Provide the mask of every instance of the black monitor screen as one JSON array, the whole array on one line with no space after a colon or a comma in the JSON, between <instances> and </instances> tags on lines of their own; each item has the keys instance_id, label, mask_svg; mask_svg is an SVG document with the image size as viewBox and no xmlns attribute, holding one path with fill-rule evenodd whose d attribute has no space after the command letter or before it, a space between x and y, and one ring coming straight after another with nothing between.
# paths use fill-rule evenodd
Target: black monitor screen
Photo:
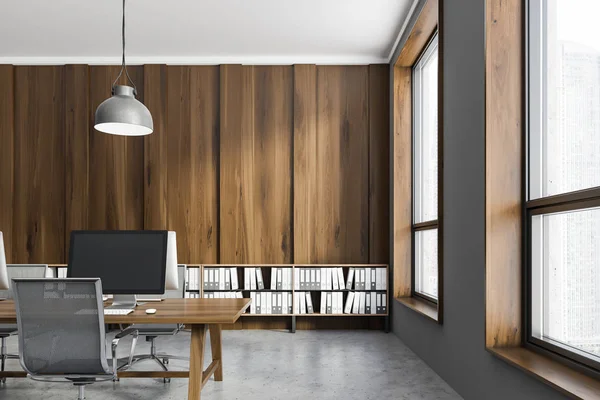
<instances>
[{"instance_id":1,"label":"black monitor screen","mask_svg":"<svg viewBox=\"0 0 600 400\"><path fill-rule=\"evenodd\" d=\"M67 277L82 278L100 277L104 294L164 294L167 247L167 231L73 231L71 235L69 263Z\"/></svg>"}]
</instances>

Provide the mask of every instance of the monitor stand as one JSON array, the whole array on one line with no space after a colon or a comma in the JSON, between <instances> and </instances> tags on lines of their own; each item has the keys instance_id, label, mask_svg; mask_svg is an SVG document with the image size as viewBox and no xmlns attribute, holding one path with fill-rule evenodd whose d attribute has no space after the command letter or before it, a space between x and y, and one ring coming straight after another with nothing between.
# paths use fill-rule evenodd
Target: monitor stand
<instances>
[{"instance_id":1,"label":"monitor stand","mask_svg":"<svg viewBox=\"0 0 600 400\"><path fill-rule=\"evenodd\" d=\"M136 295L114 295L113 298L112 305L106 308L113 309L135 309L136 305Z\"/></svg>"}]
</instances>

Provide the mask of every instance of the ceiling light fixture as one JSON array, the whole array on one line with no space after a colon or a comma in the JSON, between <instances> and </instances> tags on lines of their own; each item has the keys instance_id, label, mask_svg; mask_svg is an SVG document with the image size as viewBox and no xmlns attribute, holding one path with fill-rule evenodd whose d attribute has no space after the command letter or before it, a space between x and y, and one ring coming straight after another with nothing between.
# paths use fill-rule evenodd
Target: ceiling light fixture
<instances>
[{"instance_id":1,"label":"ceiling light fixture","mask_svg":"<svg viewBox=\"0 0 600 400\"><path fill-rule=\"evenodd\" d=\"M134 83L128 73L125 58L125 0L123 0L122 35L122 63L120 72L112 86L112 96L99 105L95 114L95 129L109 134L128 136L140 136L147 135L153 132L153 120L150 112L144 104L136 100L137 91ZM124 71L129 83L134 87L116 84L122 75Z\"/></svg>"}]
</instances>

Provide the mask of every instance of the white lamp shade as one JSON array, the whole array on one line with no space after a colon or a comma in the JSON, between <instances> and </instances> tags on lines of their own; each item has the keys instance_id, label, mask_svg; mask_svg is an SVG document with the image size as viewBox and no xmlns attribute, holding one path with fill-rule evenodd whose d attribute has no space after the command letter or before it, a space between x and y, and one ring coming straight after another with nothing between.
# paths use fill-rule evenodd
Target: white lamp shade
<instances>
[{"instance_id":1,"label":"white lamp shade","mask_svg":"<svg viewBox=\"0 0 600 400\"><path fill-rule=\"evenodd\" d=\"M144 104L135 99L133 87L117 85L114 89L114 93L112 97L106 100L98 106L95 115L95 129L102 132L110 134L128 136L140 136L147 135L153 132L153 122L151 114Z\"/></svg>"}]
</instances>

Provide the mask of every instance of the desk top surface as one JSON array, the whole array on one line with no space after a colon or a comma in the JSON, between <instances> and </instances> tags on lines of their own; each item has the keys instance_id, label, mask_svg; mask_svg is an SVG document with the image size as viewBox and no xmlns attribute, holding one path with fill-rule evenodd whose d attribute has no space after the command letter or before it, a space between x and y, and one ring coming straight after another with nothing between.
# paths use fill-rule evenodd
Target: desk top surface
<instances>
[{"instance_id":1,"label":"desk top surface","mask_svg":"<svg viewBox=\"0 0 600 400\"><path fill-rule=\"evenodd\" d=\"M236 322L249 305L251 300L246 298L242 299L168 299L158 302L149 302L137 306L134 312L127 315L104 315L105 323L115 323L132 324L136 323L151 324L171 324L175 323L192 324L228 324ZM0 323L16 323L16 314L13 300L0 301ZM146 314L144 310L153 308L157 310L155 314Z\"/></svg>"}]
</instances>

